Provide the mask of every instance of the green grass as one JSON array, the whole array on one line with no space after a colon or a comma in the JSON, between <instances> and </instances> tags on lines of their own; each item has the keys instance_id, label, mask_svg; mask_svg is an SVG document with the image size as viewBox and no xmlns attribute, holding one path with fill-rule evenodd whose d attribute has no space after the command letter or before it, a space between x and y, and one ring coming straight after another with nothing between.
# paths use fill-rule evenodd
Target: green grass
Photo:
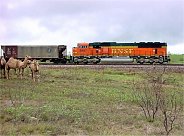
<instances>
[{"instance_id":1,"label":"green grass","mask_svg":"<svg viewBox=\"0 0 184 136\"><path fill-rule=\"evenodd\" d=\"M171 54L170 56L171 62L169 63L176 64L184 64L184 55L183 54L179 55L175 54Z\"/></svg>"},{"instance_id":2,"label":"green grass","mask_svg":"<svg viewBox=\"0 0 184 136\"><path fill-rule=\"evenodd\" d=\"M132 95L132 83L135 82L144 80L144 71L140 71L113 69L108 68L104 69L71 68L52 69L46 68L42 68L41 73L40 82L32 82L28 71L25 71L26 77L22 80L18 80L17 77L12 74L10 80L0 79L0 99L1 103L0 116L0 125L1 123L0 135L63 135L67 134L74 135L143 135L148 134L152 135L157 134L162 134L163 130L158 129L163 127L161 121L157 119L157 125L151 124L145 120L141 110L133 101L134 97ZM179 81L183 78L183 74L175 72L172 72L168 74L175 78L175 80L170 79L166 86L172 88L177 83L178 89L182 91L180 87L184 82ZM177 129L171 134L182 134L181 124L178 121ZM147 131L149 125L151 130Z\"/></svg>"}]
</instances>

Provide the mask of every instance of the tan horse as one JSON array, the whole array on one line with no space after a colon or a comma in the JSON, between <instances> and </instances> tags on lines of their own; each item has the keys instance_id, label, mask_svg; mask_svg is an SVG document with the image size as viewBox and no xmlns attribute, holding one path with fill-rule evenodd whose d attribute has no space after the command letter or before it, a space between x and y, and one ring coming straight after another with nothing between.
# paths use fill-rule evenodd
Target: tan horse
<instances>
[{"instance_id":1,"label":"tan horse","mask_svg":"<svg viewBox=\"0 0 184 136\"><path fill-rule=\"evenodd\" d=\"M18 75L19 76L20 74L21 78L22 79L24 71L24 70L27 66L28 65L28 61L31 57L30 56L26 56L23 62L21 60L15 59L12 57L9 59L5 66L6 72L7 70L6 75L7 79L9 79L9 73L10 69L15 69L15 72L17 68L19 70Z\"/></svg>"},{"instance_id":2,"label":"tan horse","mask_svg":"<svg viewBox=\"0 0 184 136\"><path fill-rule=\"evenodd\" d=\"M33 81L35 82L36 80L36 76L39 76L35 74L39 73L39 65L38 61L34 60L30 62L29 67L31 71Z\"/></svg>"},{"instance_id":3,"label":"tan horse","mask_svg":"<svg viewBox=\"0 0 184 136\"><path fill-rule=\"evenodd\" d=\"M6 77L5 74L5 69L6 61L3 56L2 58L1 56L0 60L0 64L1 74L1 78L4 74L4 79Z\"/></svg>"}]
</instances>

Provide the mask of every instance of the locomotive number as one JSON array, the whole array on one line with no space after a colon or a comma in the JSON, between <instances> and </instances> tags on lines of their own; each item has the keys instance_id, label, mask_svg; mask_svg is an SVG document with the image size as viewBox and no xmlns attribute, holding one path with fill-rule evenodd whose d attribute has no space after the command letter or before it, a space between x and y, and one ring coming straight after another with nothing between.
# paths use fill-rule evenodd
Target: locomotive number
<instances>
[{"instance_id":1,"label":"locomotive number","mask_svg":"<svg viewBox=\"0 0 184 136\"><path fill-rule=\"evenodd\" d=\"M134 49L112 49L112 54L131 54L133 50Z\"/></svg>"}]
</instances>

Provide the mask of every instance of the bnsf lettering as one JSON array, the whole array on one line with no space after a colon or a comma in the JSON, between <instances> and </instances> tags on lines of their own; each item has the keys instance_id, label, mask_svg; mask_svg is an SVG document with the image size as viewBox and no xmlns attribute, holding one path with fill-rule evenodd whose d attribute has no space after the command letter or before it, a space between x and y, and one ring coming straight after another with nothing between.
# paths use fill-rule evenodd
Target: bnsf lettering
<instances>
[{"instance_id":1,"label":"bnsf lettering","mask_svg":"<svg viewBox=\"0 0 184 136\"><path fill-rule=\"evenodd\" d=\"M85 50L84 49L80 49L80 52L85 52Z\"/></svg>"},{"instance_id":2,"label":"bnsf lettering","mask_svg":"<svg viewBox=\"0 0 184 136\"><path fill-rule=\"evenodd\" d=\"M112 49L112 54L131 54L133 50L134 49Z\"/></svg>"}]
</instances>

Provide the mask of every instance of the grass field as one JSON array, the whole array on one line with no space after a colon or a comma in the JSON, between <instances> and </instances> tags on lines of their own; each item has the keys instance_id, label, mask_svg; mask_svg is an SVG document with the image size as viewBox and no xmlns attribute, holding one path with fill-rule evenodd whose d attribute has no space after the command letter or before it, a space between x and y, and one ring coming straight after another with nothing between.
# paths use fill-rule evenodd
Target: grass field
<instances>
[{"instance_id":1,"label":"grass field","mask_svg":"<svg viewBox=\"0 0 184 136\"><path fill-rule=\"evenodd\" d=\"M164 133L163 125L160 118L157 118L156 121L151 123L146 121L140 107L134 102L134 98L132 94L132 82L144 81L145 70L139 71L131 69L112 69L108 68L102 69L95 69L79 68L63 68L59 69L49 68L41 68L40 82L32 82L27 70L25 71L26 77L22 80L18 80L16 76L12 74L10 80L0 79L0 99L1 103L0 116L0 125L1 123L0 135L79 135L163 135ZM183 79L184 75L181 71L172 72L168 71L165 76L170 76L170 80L165 85L168 90L172 90L173 86L177 90L182 91ZM183 116L181 116L177 119L173 130L171 134L176 135L182 135L183 131Z\"/></svg>"},{"instance_id":2,"label":"grass field","mask_svg":"<svg viewBox=\"0 0 184 136\"><path fill-rule=\"evenodd\" d=\"M175 54L171 54L170 56L171 62L169 63L176 64L184 64L184 55L182 53L181 55Z\"/></svg>"}]
</instances>

